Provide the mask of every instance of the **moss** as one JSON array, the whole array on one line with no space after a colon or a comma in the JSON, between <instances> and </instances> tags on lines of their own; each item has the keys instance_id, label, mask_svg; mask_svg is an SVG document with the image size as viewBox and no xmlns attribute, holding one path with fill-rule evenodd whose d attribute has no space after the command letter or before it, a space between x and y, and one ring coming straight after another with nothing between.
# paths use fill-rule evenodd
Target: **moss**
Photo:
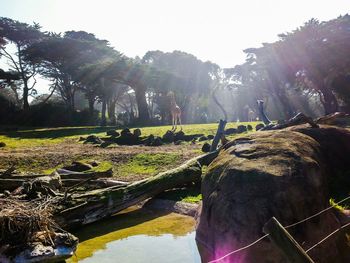
<instances>
[{"instance_id":1,"label":"moss","mask_svg":"<svg viewBox=\"0 0 350 263\"><path fill-rule=\"evenodd\" d=\"M197 203L201 201L202 200L202 196L200 192L200 186L196 185L194 185L184 188L169 190L157 196L157 198L166 199L176 201L181 201L191 203Z\"/></svg>"},{"instance_id":2,"label":"moss","mask_svg":"<svg viewBox=\"0 0 350 263\"><path fill-rule=\"evenodd\" d=\"M176 153L159 153L155 154L145 153L141 153L143 154L138 154L131 158L128 162L117 167L117 173L122 176L126 176L136 174L149 174L149 175L157 173L161 169L167 166L174 164L180 160L180 155Z\"/></svg>"}]
</instances>

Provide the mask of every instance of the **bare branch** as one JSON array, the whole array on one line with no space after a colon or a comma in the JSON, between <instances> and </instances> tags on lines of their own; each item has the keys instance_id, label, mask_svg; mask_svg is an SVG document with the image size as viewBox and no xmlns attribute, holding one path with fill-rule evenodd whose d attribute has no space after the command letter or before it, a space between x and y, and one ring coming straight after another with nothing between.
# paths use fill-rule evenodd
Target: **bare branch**
<instances>
[{"instance_id":1,"label":"bare branch","mask_svg":"<svg viewBox=\"0 0 350 263\"><path fill-rule=\"evenodd\" d=\"M8 53L5 49L6 48L1 47L0 49L5 53L2 53L6 58L12 61L13 65L18 72L20 72L20 68L19 68L17 63L11 55L11 54Z\"/></svg>"},{"instance_id":2,"label":"bare branch","mask_svg":"<svg viewBox=\"0 0 350 263\"><path fill-rule=\"evenodd\" d=\"M34 81L31 87L29 88L28 89L28 90L32 90L36 84L37 82L36 77L35 79L35 75L31 74L33 75L31 76L34 80Z\"/></svg>"}]
</instances>

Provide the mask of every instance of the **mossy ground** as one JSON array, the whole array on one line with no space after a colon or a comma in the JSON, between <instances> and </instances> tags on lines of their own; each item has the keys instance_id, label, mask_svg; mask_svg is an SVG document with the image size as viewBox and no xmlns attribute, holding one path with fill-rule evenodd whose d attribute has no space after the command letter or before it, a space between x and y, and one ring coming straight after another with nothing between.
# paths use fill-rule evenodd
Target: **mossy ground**
<instances>
[{"instance_id":1,"label":"mossy ground","mask_svg":"<svg viewBox=\"0 0 350 263\"><path fill-rule=\"evenodd\" d=\"M67 140L75 140L82 136L87 136L93 134L99 136L106 136L106 131L113 129L120 131L122 130L112 126L103 127L93 126L85 126L83 127L60 127L56 128L20 129L18 131L0 132L0 142L6 143L6 147L11 148L33 147L46 145L49 144L59 144ZM193 124L183 125L184 132L188 134L197 134L214 135L217 129L217 123L210 123L208 124ZM140 128L142 132L142 136L147 136L151 134L158 136L162 136L167 130L171 130L171 126L167 125L168 126L138 127L134 128ZM250 124L254 129L259 122L231 122L226 125L226 129L231 128L235 128L239 125L246 125Z\"/></svg>"},{"instance_id":2,"label":"mossy ground","mask_svg":"<svg viewBox=\"0 0 350 263\"><path fill-rule=\"evenodd\" d=\"M167 191L157 196L157 198L166 199L176 201L181 201L191 203L197 203L201 201L202 200L202 196L200 192L200 185L193 185L185 188L175 189Z\"/></svg>"},{"instance_id":3,"label":"mossy ground","mask_svg":"<svg viewBox=\"0 0 350 263\"><path fill-rule=\"evenodd\" d=\"M119 180L130 181L136 181L176 167L187 160L195 156L202 154L201 150L202 144L207 141L198 142L194 145L189 142L178 145L169 144L158 147L132 146L119 146L113 145L106 148L102 148L92 145L85 145L78 141L80 137L85 137L89 135L94 134L105 138L107 130L116 129L115 127L101 127L91 126L89 127L65 127L32 129L28 128L5 132L0 130L0 142L6 143L6 147L0 148L0 169L6 169L14 165L20 172L45 173L49 173L56 169L69 164L73 161L95 160L101 162L97 169L105 170L112 167L114 172L114 176ZM215 135L218 123L211 123L209 124L192 124L183 126L183 131L187 134L194 134ZM152 134L156 136L162 136L166 131L171 129L171 126L159 126L155 127L140 127L143 137ZM185 199L190 202L197 202L201 198L199 193L179 191L171 194L170 198ZM228 123L226 128L234 128L241 124L245 125L250 124L254 129L257 122L251 123ZM229 136L229 140L236 136Z\"/></svg>"},{"instance_id":4,"label":"mossy ground","mask_svg":"<svg viewBox=\"0 0 350 263\"><path fill-rule=\"evenodd\" d=\"M158 172L161 167L168 166L179 161L180 157L179 154L173 153L154 153L156 154L148 153L140 153L130 158L130 160L125 163L121 165L116 167L117 173L122 176L128 176L134 174L141 174L152 175Z\"/></svg>"}]
</instances>

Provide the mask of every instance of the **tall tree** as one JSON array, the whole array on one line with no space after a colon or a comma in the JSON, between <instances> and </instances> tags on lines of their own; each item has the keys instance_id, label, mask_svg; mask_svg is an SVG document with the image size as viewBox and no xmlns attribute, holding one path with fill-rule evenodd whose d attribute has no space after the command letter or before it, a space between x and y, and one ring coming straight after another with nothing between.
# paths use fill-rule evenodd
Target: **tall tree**
<instances>
[{"instance_id":1,"label":"tall tree","mask_svg":"<svg viewBox=\"0 0 350 263\"><path fill-rule=\"evenodd\" d=\"M17 81L16 85L22 86L14 91L19 98L18 90L22 92L23 109L27 110L29 107L28 97L37 91L34 88L36 83L35 76L37 72L36 66L24 59L24 50L34 43L40 40L45 35L40 30L40 25L35 23L31 25L23 23L4 17L0 17L0 38L6 41L6 45L0 45L0 54L8 60L8 64L12 70L16 72L20 77L20 81ZM13 53L7 48L8 44L13 44L15 51ZM30 81L33 77L33 81L30 85Z\"/></svg>"},{"instance_id":2,"label":"tall tree","mask_svg":"<svg viewBox=\"0 0 350 263\"><path fill-rule=\"evenodd\" d=\"M73 111L75 107L74 102L74 98L75 92L79 89L85 90L92 106L97 94L97 90L99 87L101 71L98 67L100 61L104 61L108 58L119 58L121 54L110 47L108 41L98 39L92 34L82 31L68 31L63 36L54 34L39 42L32 45L27 51L27 59L40 66L40 73L52 81L53 88L57 89L62 98L66 103L69 108Z\"/></svg>"},{"instance_id":3,"label":"tall tree","mask_svg":"<svg viewBox=\"0 0 350 263\"><path fill-rule=\"evenodd\" d=\"M203 62L192 55L181 51L168 52L156 51L148 51L141 61L146 64L150 65L160 70L166 71L178 77L179 83L170 83L167 85L172 85L177 98L177 102L184 112L184 119L193 122L195 110L197 107L201 97L207 97L214 84L212 77L220 69L216 64L209 62Z\"/></svg>"}]
</instances>

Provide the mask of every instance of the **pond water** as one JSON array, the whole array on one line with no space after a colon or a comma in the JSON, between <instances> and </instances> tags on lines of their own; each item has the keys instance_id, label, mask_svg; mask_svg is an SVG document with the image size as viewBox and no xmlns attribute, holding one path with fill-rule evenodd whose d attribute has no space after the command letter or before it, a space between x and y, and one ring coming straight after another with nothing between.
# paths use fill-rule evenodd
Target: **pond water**
<instances>
[{"instance_id":1,"label":"pond water","mask_svg":"<svg viewBox=\"0 0 350 263\"><path fill-rule=\"evenodd\" d=\"M135 263L147 262L156 263L160 262L164 263L168 262L175 263L200 263L200 257L195 242L195 220L191 217L181 215L173 213L157 212L151 211L144 209L130 208L109 219L84 227L84 229L74 233L80 240L76 255L65 262L69 263L78 262L85 263L96 262L101 263L112 262Z\"/></svg>"}]
</instances>

